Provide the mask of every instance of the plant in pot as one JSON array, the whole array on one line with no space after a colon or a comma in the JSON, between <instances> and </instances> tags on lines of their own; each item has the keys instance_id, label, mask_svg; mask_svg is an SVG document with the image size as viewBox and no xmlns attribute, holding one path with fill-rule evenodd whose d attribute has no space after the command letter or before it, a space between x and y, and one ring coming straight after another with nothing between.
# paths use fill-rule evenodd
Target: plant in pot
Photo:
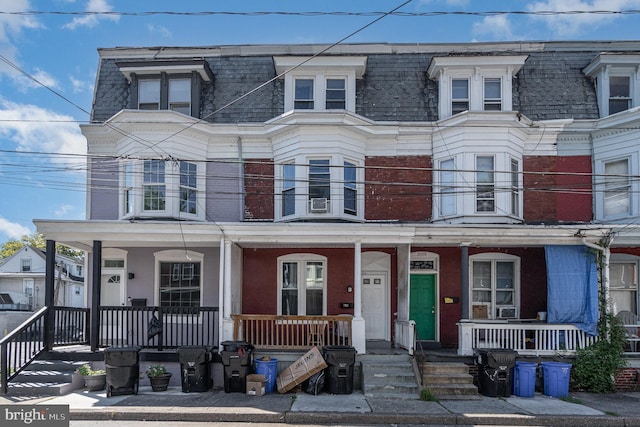
<instances>
[{"instance_id":1,"label":"plant in pot","mask_svg":"<svg viewBox=\"0 0 640 427\"><path fill-rule=\"evenodd\" d=\"M95 391L104 390L106 383L106 374L105 370L93 370L89 364L87 363L78 368L77 372L84 378L85 386L89 391Z\"/></svg>"},{"instance_id":2,"label":"plant in pot","mask_svg":"<svg viewBox=\"0 0 640 427\"><path fill-rule=\"evenodd\" d=\"M165 366L160 364L155 364L157 365L152 365L148 368L147 373L152 389L152 391L163 391L167 390L169 383L172 374L166 370Z\"/></svg>"}]
</instances>

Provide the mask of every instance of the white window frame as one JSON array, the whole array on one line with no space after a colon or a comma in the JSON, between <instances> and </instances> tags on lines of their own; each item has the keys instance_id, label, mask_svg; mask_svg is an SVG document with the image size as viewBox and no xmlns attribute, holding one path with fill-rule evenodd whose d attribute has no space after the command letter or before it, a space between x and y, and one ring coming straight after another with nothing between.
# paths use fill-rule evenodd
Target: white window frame
<instances>
[{"instance_id":1,"label":"white window frame","mask_svg":"<svg viewBox=\"0 0 640 427\"><path fill-rule=\"evenodd\" d=\"M521 179L520 160L511 157L510 161L511 171L510 169L511 187L511 193L510 214L516 217L520 217L522 210L522 198L521 196L522 192L521 190L522 186Z\"/></svg>"},{"instance_id":2,"label":"white window frame","mask_svg":"<svg viewBox=\"0 0 640 427\"><path fill-rule=\"evenodd\" d=\"M475 213L480 214L487 214L496 213L498 209L497 203L496 172L496 156L483 154L476 156L475 161ZM492 169L479 169L479 163L480 159L490 159L492 164ZM492 202L493 206L491 209L484 210L479 208L482 202ZM491 181L486 181L480 180L482 176L488 174L491 176Z\"/></svg>"},{"instance_id":3,"label":"white window frame","mask_svg":"<svg viewBox=\"0 0 640 427\"><path fill-rule=\"evenodd\" d=\"M438 197L439 201L438 212L439 217L445 217L457 215L457 200L456 181L457 177L455 160L455 157L444 159L439 161L439 168L437 176L438 190L439 192ZM451 206L452 210L446 210L446 206ZM451 163L451 165L444 164L446 163Z\"/></svg>"},{"instance_id":4,"label":"white window frame","mask_svg":"<svg viewBox=\"0 0 640 427\"><path fill-rule=\"evenodd\" d=\"M322 316L327 315L327 291L328 267L327 258L320 255L308 253L300 253L296 254L283 255L277 258L278 278L277 305L278 315L283 315L282 299L283 285L283 265L286 263L297 263L298 299L298 315L306 315L306 294L307 290L306 281L306 264L312 262L320 262L323 266L323 282L322 287L323 297L323 303Z\"/></svg>"},{"instance_id":5,"label":"white window frame","mask_svg":"<svg viewBox=\"0 0 640 427\"><path fill-rule=\"evenodd\" d=\"M120 168L120 184L119 210L121 219L140 217L161 217L176 218L205 221L205 197L206 179L205 172L206 164L202 162L185 160L185 162L196 165L197 170L196 175L197 180L195 188L189 188L196 192L196 213L181 212L181 188L180 161L164 161L164 183L158 183L144 182L144 160L122 160ZM158 210L144 210L145 185L164 185L164 209Z\"/></svg>"},{"instance_id":6,"label":"white window frame","mask_svg":"<svg viewBox=\"0 0 640 427\"><path fill-rule=\"evenodd\" d=\"M348 160L344 160L342 169L343 173L343 210L344 214L349 215L357 216L358 212L358 179L357 181L358 173L358 168L356 164ZM354 205L353 209L347 207L347 200L353 200ZM354 177L347 177L347 171L353 171Z\"/></svg>"},{"instance_id":7,"label":"white window frame","mask_svg":"<svg viewBox=\"0 0 640 427\"><path fill-rule=\"evenodd\" d=\"M137 108L141 110L160 110L161 96L161 82L160 78L143 78L138 81L138 104ZM147 94L152 96L148 99L143 99L143 87L147 87L149 91Z\"/></svg>"},{"instance_id":8,"label":"white window frame","mask_svg":"<svg viewBox=\"0 0 640 427\"><path fill-rule=\"evenodd\" d=\"M629 77L629 98L630 96L629 108L640 106L640 55L636 54L625 54L623 55L602 53L594 58L594 60L584 69L584 73L595 80L596 94L597 94L600 117L605 117L610 115L610 77ZM625 110L619 113L624 113Z\"/></svg>"},{"instance_id":9,"label":"white window frame","mask_svg":"<svg viewBox=\"0 0 640 427\"><path fill-rule=\"evenodd\" d=\"M325 110L345 110L347 103L347 79L340 77L332 77L330 76L325 79ZM343 88L330 88L329 85L330 81L339 81L343 83ZM342 104L339 107L329 106L330 103L338 103ZM328 94L341 94L340 98L334 98Z\"/></svg>"},{"instance_id":10,"label":"white window frame","mask_svg":"<svg viewBox=\"0 0 640 427\"><path fill-rule=\"evenodd\" d=\"M452 81L459 79L469 79L469 111L485 111L484 83L485 79L501 79L501 85L500 111L513 111L512 81L528 57L524 55L499 56L446 57L434 57L429 66L427 72L430 78L439 82L439 119L451 117L454 113L452 106Z\"/></svg>"},{"instance_id":11,"label":"white window frame","mask_svg":"<svg viewBox=\"0 0 640 427\"><path fill-rule=\"evenodd\" d=\"M362 221L364 217L364 173L363 162L341 154L333 154L324 156L312 156L300 155L293 158L287 158L277 162L283 166L276 168L274 213L276 221L304 219L310 220L336 218L354 221ZM329 194L326 211L312 211L311 206L311 194L309 189L310 181L309 173L310 169L309 165L312 160L329 160ZM346 212L344 200L345 186L344 173L345 161L354 166L356 174L355 181L356 209L355 213ZM284 215L284 190L293 190L295 208L292 214ZM295 178L293 182L294 187L284 187L293 180L284 177L285 165L295 165Z\"/></svg>"},{"instance_id":12,"label":"white window frame","mask_svg":"<svg viewBox=\"0 0 640 427\"><path fill-rule=\"evenodd\" d=\"M198 204L198 166L197 162L181 161L179 163L179 187L180 191L179 202L179 210L181 214L197 215L200 208ZM191 184L191 179L195 179L195 184ZM187 168L186 173L183 173L183 167ZM195 168L194 173L190 169ZM186 176L187 182L183 181ZM193 204L193 213L191 210ZM194 196L192 201L191 195ZM185 200L185 193L187 197Z\"/></svg>"},{"instance_id":13,"label":"white window frame","mask_svg":"<svg viewBox=\"0 0 640 427\"><path fill-rule=\"evenodd\" d=\"M502 111L502 77L485 77L483 81L483 111ZM487 84L491 82L495 82L498 81L498 87L500 93L498 97L490 97L487 93ZM496 106L498 108L492 108Z\"/></svg>"},{"instance_id":14,"label":"white window frame","mask_svg":"<svg viewBox=\"0 0 640 427\"><path fill-rule=\"evenodd\" d=\"M629 157L615 160L603 162L604 174L603 178L604 184L604 194L603 213L605 218L617 218L630 216L632 204L631 177L630 172L631 166ZM606 169L615 164L624 164L626 167L626 172L621 174ZM609 204L616 205L615 201L619 201L623 199L626 203L626 209L623 211L608 206ZM623 197L619 197L620 193Z\"/></svg>"},{"instance_id":15,"label":"white window frame","mask_svg":"<svg viewBox=\"0 0 640 427\"><path fill-rule=\"evenodd\" d=\"M473 305L487 306L488 319L496 319L499 307L516 307L518 315L520 315L520 264L521 262L520 257L514 255L499 253L482 253L469 256L469 313L473 313ZM502 289L512 289L512 303L508 304L497 304L496 299L496 293L500 291L497 285L497 264L498 262L513 263L513 274L511 288L499 288ZM474 290L484 289L474 279L474 262L489 262L491 267L491 283L485 284L484 287L490 287L486 292L490 292L490 301L484 301L474 302Z\"/></svg>"},{"instance_id":16,"label":"white window frame","mask_svg":"<svg viewBox=\"0 0 640 427\"><path fill-rule=\"evenodd\" d=\"M283 57L273 57L277 74L283 78L285 91L284 112L295 110L295 79L314 79L314 92L314 111L343 111L339 109L327 108L327 80L334 79L341 79L345 81L345 110L355 112L356 96L356 79L361 79L365 73L367 57L337 56L322 56L313 58L287 56ZM298 111L305 111L305 108Z\"/></svg>"},{"instance_id":17,"label":"white window frame","mask_svg":"<svg viewBox=\"0 0 640 427\"><path fill-rule=\"evenodd\" d=\"M638 315L638 300L639 296L638 291L638 287L640 270L640 257L628 254L611 254L610 265L610 289L609 289L613 312L615 314L622 310L628 310ZM632 266L633 270L630 278L632 283L626 284L622 283L620 287L618 282L626 275L612 274L611 269L618 265L625 265ZM629 306L625 306L618 305L616 301L622 301ZM614 297L617 292L624 296L618 298Z\"/></svg>"},{"instance_id":18,"label":"white window frame","mask_svg":"<svg viewBox=\"0 0 640 427\"><path fill-rule=\"evenodd\" d=\"M470 107L470 98L469 91L470 89L469 78L451 77L451 115L462 113L460 112L468 111ZM466 82L466 93L464 97L456 97L455 93L454 88L456 82Z\"/></svg>"},{"instance_id":19,"label":"white window frame","mask_svg":"<svg viewBox=\"0 0 640 427\"><path fill-rule=\"evenodd\" d=\"M160 295L160 267L161 263L200 263L200 281L199 285L200 293L200 297L199 306L203 306L205 275L205 271L204 254L195 251L175 250L158 251L154 253L154 259L155 263L154 270L154 305L159 306L161 302ZM178 316L177 319L179 319L183 316Z\"/></svg>"},{"instance_id":20,"label":"white window frame","mask_svg":"<svg viewBox=\"0 0 640 427\"><path fill-rule=\"evenodd\" d=\"M32 264L32 258L21 258L20 261L20 272L32 272L33 265Z\"/></svg>"},{"instance_id":21,"label":"white window frame","mask_svg":"<svg viewBox=\"0 0 640 427\"><path fill-rule=\"evenodd\" d=\"M179 112L186 115L191 115L191 110L192 96L191 92L192 88L192 82L191 78L168 78L168 109ZM186 84L187 88L186 98L180 99L180 91L172 90L172 84Z\"/></svg>"}]
</instances>

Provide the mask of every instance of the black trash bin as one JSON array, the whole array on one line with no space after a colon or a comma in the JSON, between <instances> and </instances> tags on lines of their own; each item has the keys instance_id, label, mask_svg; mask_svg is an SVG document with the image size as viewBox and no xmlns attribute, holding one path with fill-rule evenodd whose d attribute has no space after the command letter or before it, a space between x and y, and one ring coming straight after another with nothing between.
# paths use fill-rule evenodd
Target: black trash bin
<instances>
[{"instance_id":1,"label":"black trash bin","mask_svg":"<svg viewBox=\"0 0 640 427\"><path fill-rule=\"evenodd\" d=\"M112 395L137 394L139 386L139 347L109 347L104 350L107 397L111 397Z\"/></svg>"},{"instance_id":2,"label":"black trash bin","mask_svg":"<svg viewBox=\"0 0 640 427\"><path fill-rule=\"evenodd\" d=\"M212 382L210 372L210 364L209 353L206 347L200 346L183 346L178 348L178 356L181 368L181 374L182 392L188 393L191 392L201 392L208 391L212 386Z\"/></svg>"},{"instance_id":3,"label":"black trash bin","mask_svg":"<svg viewBox=\"0 0 640 427\"><path fill-rule=\"evenodd\" d=\"M221 353L222 362L224 367L224 388L226 393L235 392L246 393L246 376L251 373L253 362L253 345L244 341L226 341L221 343L223 349Z\"/></svg>"},{"instance_id":4,"label":"black trash bin","mask_svg":"<svg viewBox=\"0 0 640 427\"><path fill-rule=\"evenodd\" d=\"M512 392L511 388L512 380L511 381L512 370L515 365L515 360L517 355L517 351L506 349L479 349L478 362L479 390L481 394L491 397L510 397Z\"/></svg>"},{"instance_id":5,"label":"black trash bin","mask_svg":"<svg viewBox=\"0 0 640 427\"><path fill-rule=\"evenodd\" d=\"M353 383L355 359L356 351L354 347L337 345L335 346L325 346L323 349L323 357L327 364L325 380L325 391L334 394L351 394L353 390Z\"/></svg>"}]
</instances>

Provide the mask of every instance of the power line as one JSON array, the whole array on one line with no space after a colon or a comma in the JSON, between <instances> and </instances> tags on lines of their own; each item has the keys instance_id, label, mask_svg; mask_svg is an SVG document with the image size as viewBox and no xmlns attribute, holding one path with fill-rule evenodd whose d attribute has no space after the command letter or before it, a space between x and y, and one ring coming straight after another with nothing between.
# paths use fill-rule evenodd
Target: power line
<instances>
[{"instance_id":1,"label":"power line","mask_svg":"<svg viewBox=\"0 0 640 427\"><path fill-rule=\"evenodd\" d=\"M144 17L157 15L202 17L219 15L224 16L235 16L248 17L267 16L320 17L324 16L345 17L382 17L386 16L409 17L435 17L451 15L456 16L480 16L478 17L509 15L540 16L585 15L635 15L640 14L640 9L626 9L624 10L544 10L534 11L512 10L478 11L443 11L407 12L395 10L390 12L374 11L357 12L353 11L140 11L136 12L118 11L0 11L0 15L34 16L43 15L82 16L108 16L131 17Z\"/></svg>"}]
</instances>

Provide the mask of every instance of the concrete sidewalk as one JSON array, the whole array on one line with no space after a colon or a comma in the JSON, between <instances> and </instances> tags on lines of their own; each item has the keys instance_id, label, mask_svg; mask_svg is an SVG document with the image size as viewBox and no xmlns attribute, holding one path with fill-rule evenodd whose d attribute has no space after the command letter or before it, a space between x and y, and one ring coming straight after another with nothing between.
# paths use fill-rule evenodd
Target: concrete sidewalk
<instances>
[{"instance_id":1,"label":"concrete sidewalk","mask_svg":"<svg viewBox=\"0 0 640 427\"><path fill-rule=\"evenodd\" d=\"M301 424L362 423L373 424L513 425L582 426L640 426L640 393L619 393L608 395L598 395L587 393L572 393L568 399L551 398L538 393L532 398L495 398L482 396L474 400L447 400L428 402L417 399L385 399L366 397L358 391L348 395L323 394L316 396L303 393L269 394L259 397L216 390L200 393L183 393L179 387L170 387L166 392L152 392L150 387L141 386L138 395L124 395L107 398L105 391L97 392L80 391L60 397L19 398L15 397L0 398L2 404L70 405L71 420L141 420L284 423Z\"/></svg>"}]
</instances>

